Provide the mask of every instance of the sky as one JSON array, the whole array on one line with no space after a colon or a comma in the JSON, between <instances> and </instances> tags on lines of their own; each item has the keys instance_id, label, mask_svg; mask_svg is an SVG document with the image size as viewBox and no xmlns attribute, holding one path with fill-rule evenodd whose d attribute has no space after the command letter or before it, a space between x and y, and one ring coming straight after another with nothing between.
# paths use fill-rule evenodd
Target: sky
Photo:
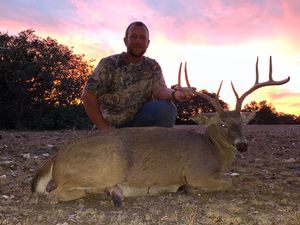
<instances>
[{"instance_id":1,"label":"sky","mask_svg":"<svg viewBox=\"0 0 300 225\"><path fill-rule=\"evenodd\" d=\"M259 57L259 81L263 82L268 79L269 69L269 57L272 56L274 80L283 80L289 76L291 80L286 84L279 86L264 87L250 94L244 101L243 105L252 101L258 102L265 100L273 105L278 112L300 115L300 0L147 0L4 0L0 0L0 31L14 35L24 30L31 29L35 30L35 34L41 37L50 37L65 45L72 47L75 54L84 54L86 59L95 59L96 65L101 58L126 51L123 39L126 28L132 21L142 21L148 26L150 33L150 44L145 56L156 59L161 65L166 82L168 86L176 84L178 71L180 62L187 62L188 72L191 85L200 90L205 89L211 92L216 92L222 79L223 85L219 97L230 105L230 109L234 109L236 100L230 85L231 80L240 96L255 84L255 68L256 58Z\"/></svg>"}]
</instances>

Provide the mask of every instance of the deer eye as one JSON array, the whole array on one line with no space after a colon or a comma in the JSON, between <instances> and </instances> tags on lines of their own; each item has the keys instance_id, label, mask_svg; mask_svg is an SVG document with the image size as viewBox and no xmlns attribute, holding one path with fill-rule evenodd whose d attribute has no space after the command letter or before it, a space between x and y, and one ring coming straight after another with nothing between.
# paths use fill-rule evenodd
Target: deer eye
<instances>
[{"instance_id":1,"label":"deer eye","mask_svg":"<svg viewBox=\"0 0 300 225\"><path fill-rule=\"evenodd\" d=\"M227 125L224 123L220 123L220 127L223 128L227 128Z\"/></svg>"}]
</instances>

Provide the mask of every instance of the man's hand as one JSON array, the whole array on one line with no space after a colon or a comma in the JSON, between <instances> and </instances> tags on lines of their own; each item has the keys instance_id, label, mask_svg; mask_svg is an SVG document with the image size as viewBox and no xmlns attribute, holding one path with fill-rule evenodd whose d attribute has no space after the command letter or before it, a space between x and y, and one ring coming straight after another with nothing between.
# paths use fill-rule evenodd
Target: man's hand
<instances>
[{"instance_id":1,"label":"man's hand","mask_svg":"<svg viewBox=\"0 0 300 225\"><path fill-rule=\"evenodd\" d=\"M179 88L175 88L174 97L175 99L174 100L181 102L187 101L191 99L194 95L194 93L196 89L197 88L189 87L181 87Z\"/></svg>"}]
</instances>

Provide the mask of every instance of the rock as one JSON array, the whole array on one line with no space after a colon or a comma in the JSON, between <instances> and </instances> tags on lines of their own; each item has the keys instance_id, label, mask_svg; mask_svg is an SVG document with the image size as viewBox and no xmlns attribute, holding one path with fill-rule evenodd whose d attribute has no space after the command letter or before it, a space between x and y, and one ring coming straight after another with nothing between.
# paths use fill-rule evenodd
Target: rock
<instances>
[{"instance_id":1,"label":"rock","mask_svg":"<svg viewBox=\"0 0 300 225\"><path fill-rule=\"evenodd\" d=\"M27 154L21 154L22 157L26 159L30 159L30 153L25 153Z\"/></svg>"},{"instance_id":2,"label":"rock","mask_svg":"<svg viewBox=\"0 0 300 225\"><path fill-rule=\"evenodd\" d=\"M239 173L233 172L229 172L224 174L226 176L236 177L240 175Z\"/></svg>"},{"instance_id":3,"label":"rock","mask_svg":"<svg viewBox=\"0 0 300 225\"><path fill-rule=\"evenodd\" d=\"M296 159L294 158L290 158L286 160L283 161L286 163L295 163L296 161Z\"/></svg>"},{"instance_id":4,"label":"rock","mask_svg":"<svg viewBox=\"0 0 300 225\"><path fill-rule=\"evenodd\" d=\"M235 172L233 172L229 175L232 177L236 177L241 175L240 174Z\"/></svg>"},{"instance_id":5,"label":"rock","mask_svg":"<svg viewBox=\"0 0 300 225\"><path fill-rule=\"evenodd\" d=\"M5 195L2 195L2 198L5 199L9 199L9 196Z\"/></svg>"},{"instance_id":6,"label":"rock","mask_svg":"<svg viewBox=\"0 0 300 225\"><path fill-rule=\"evenodd\" d=\"M4 144L5 145L1 145L0 148L0 149L4 149L8 147L8 146Z\"/></svg>"},{"instance_id":7,"label":"rock","mask_svg":"<svg viewBox=\"0 0 300 225\"><path fill-rule=\"evenodd\" d=\"M14 195L9 195L11 196L5 195L0 196L4 199L9 200L10 199L14 199Z\"/></svg>"},{"instance_id":8,"label":"rock","mask_svg":"<svg viewBox=\"0 0 300 225\"><path fill-rule=\"evenodd\" d=\"M0 163L0 166L4 165L3 166L9 165L13 163L13 161L7 161L9 160L5 161L1 161Z\"/></svg>"}]
</instances>

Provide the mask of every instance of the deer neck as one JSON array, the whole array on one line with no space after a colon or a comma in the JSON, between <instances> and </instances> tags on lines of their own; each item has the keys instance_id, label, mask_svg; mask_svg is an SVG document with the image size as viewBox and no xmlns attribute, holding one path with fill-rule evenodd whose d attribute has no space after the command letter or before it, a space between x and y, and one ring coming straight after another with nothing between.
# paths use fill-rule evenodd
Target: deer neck
<instances>
[{"instance_id":1,"label":"deer neck","mask_svg":"<svg viewBox=\"0 0 300 225\"><path fill-rule=\"evenodd\" d=\"M212 131L211 132L207 131L207 135L209 139L213 144L216 148L219 159L222 165L222 171L225 172L229 169L235 157L236 148L232 145L230 144L219 135L216 132Z\"/></svg>"}]
</instances>

